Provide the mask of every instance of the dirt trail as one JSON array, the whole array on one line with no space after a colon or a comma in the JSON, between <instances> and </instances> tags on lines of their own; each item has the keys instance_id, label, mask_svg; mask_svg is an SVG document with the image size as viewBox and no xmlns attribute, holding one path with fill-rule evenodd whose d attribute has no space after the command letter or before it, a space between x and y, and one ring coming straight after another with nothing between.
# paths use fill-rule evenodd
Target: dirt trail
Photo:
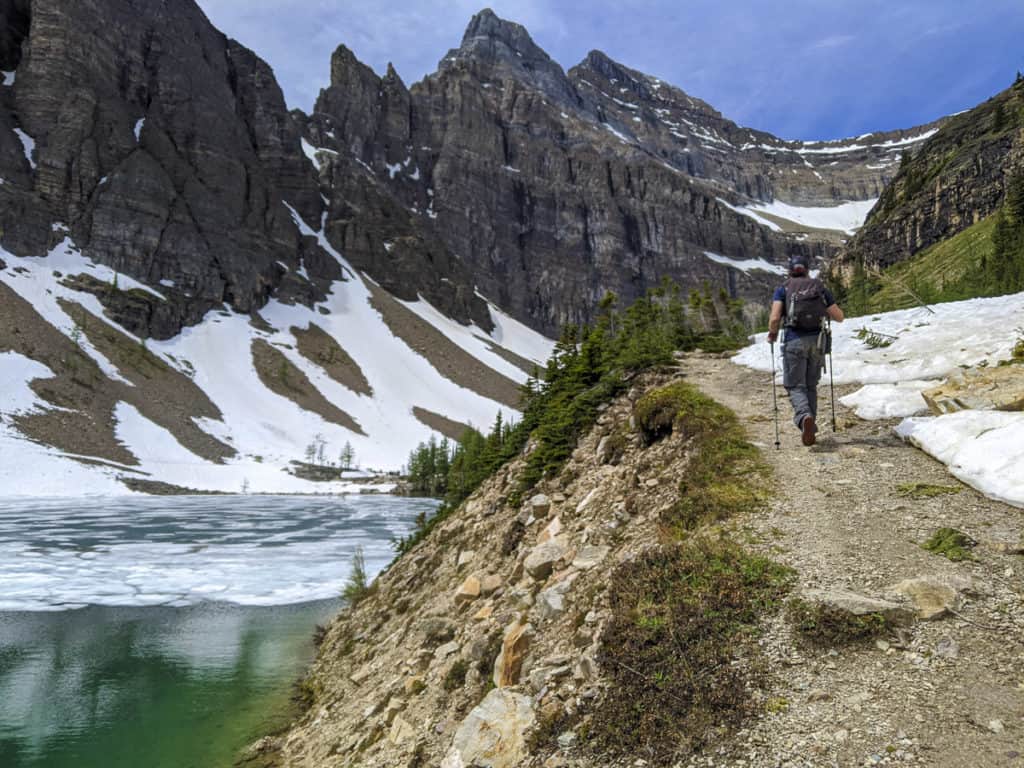
<instances>
[{"instance_id":1,"label":"dirt trail","mask_svg":"<svg viewBox=\"0 0 1024 768\"><path fill-rule=\"evenodd\" d=\"M966 599L957 616L915 623L907 636L831 650L793 645L789 628L779 619L764 641L779 677L775 710L733 742L748 761L728 764L800 766L920 765L965 768L1024 765L1024 557L1000 552L998 542L1019 543L1024 525L1024 511L989 499L959 483L940 464L892 435L893 421L862 422L836 402L840 431L831 433L827 386L821 389L821 431L817 447L803 448L783 389L779 391L781 450L775 450L770 377L719 358L691 355L684 364L689 379L736 412L773 467L779 490L768 512L746 522L749 540L798 570L800 587L844 588L873 597L884 597L888 585L915 576L956 574L974 579L979 593ZM956 527L982 543L973 550L975 560L954 563L919 546L940 527ZM900 485L915 482L961 487L957 494L912 500L898 491ZM700 756L691 765L723 765ZM849 390L837 387L837 397Z\"/></svg>"}]
</instances>

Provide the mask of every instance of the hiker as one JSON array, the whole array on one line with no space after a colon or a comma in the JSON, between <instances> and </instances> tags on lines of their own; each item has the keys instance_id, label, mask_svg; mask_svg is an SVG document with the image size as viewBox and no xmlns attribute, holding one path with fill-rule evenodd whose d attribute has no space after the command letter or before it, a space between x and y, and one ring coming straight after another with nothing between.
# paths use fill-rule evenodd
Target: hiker
<instances>
[{"instance_id":1,"label":"hiker","mask_svg":"<svg viewBox=\"0 0 1024 768\"><path fill-rule=\"evenodd\" d=\"M817 429L817 388L827 351L826 317L841 323L845 317L831 293L820 280L809 275L807 257L798 255L791 257L789 267L790 278L774 292L770 314L768 340L773 346L778 337L780 326L785 328L782 346L783 354L783 383L794 411L794 422L802 434L802 441L805 446L815 445Z\"/></svg>"}]
</instances>

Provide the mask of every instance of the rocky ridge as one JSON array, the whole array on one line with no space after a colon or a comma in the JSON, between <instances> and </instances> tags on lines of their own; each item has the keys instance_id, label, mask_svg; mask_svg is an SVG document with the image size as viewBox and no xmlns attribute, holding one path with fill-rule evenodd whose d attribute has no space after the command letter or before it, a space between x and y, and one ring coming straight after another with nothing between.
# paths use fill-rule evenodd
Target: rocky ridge
<instances>
[{"instance_id":1,"label":"rocky ridge","mask_svg":"<svg viewBox=\"0 0 1024 768\"><path fill-rule=\"evenodd\" d=\"M534 43L525 29L486 10L473 17L459 47L448 52L434 73L408 88L391 68L379 78L342 45L332 57L331 85L322 91L312 115L303 119L310 150L323 165L320 178L332 200L327 226L360 252L359 264L376 276L382 264L429 235L407 235L427 228L467 269L479 291L523 322L552 335L565 323L587 321L597 300L610 289L629 301L668 275L690 289L708 283L746 297L765 289L771 273L736 269L707 258L705 251L734 260L762 259L769 265L783 263L793 252L824 260L834 253L845 232L825 231L769 215L754 218L744 205L778 201L804 207L876 199L897 168L900 151L917 147L933 134L938 124L835 142L791 142L735 125L706 104L661 81L625 67L596 50L567 73ZM395 215L343 202L363 193L344 181L355 177L398 204ZM409 222L396 238L392 230L396 219Z\"/></svg>"},{"instance_id":2,"label":"rocky ridge","mask_svg":"<svg viewBox=\"0 0 1024 768\"><path fill-rule=\"evenodd\" d=\"M859 422L844 410L841 431L793 463L794 445L775 453L758 375L718 358L687 355L676 374L647 377L604 411L560 476L544 483L518 508L504 505L519 462L504 468L418 546L380 576L373 594L331 623L304 689L312 706L286 734L256 742L245 756L249 764L300 766L537 766L700 765L795 766L873 765L996 766L1017 758L1024 720L1019 555L1024 549L1019 511L960 488L953 505L945 497L912 501L896 490L904 480L944 482L942 469L889 434L889 425ZM646 448L631 424L635 401L672 378L688 377L732 405L778 478L777 494L765 510L727 521L722 532L796 569L799 599L851 618L884 616L886 631L863 641L808 642L785 612L765 619L757 643L771 670L769 687L753 693L757 715L700 751L665 762L642 754L596 754L587 745L587 721L609 693L609 669L602 667L601 642L611 619L609 585L615 571L645 555L660 539L658 512L677 501L688 458L687 437L677 434ZM969 560L954 563L919 547L935 527L959 525L982 542Z\"/></svg>"},{"instance_id":3,"label":"rocky ridge","mask_svg":"<svg viewBox=\"0 0 1024 768\"><path fill-rule=\"evenodd\" d=\"M884 268L905 260L934 244L950 238L994 213L1004 200L1008 178L1024 167L1024 80L1017 83L973 109L949 118L940 131L920 151L901 166L863 227L842 252L835 265L838 271L849 277L857 263L870 268Z\"/></svg>"}]
</instances>

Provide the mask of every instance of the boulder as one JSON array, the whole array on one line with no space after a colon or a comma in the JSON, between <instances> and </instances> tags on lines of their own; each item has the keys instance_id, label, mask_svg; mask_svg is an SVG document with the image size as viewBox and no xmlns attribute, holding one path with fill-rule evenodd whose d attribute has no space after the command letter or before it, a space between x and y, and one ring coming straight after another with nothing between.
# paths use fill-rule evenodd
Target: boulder
<instances>
[{"instance_id":1,"label":"boulder","mask_svg":"<svg viewBox=\"0 0 1024 768\"><path fill-rule=\"evenodd\" d=\"M536 518L540 518L547 515L551 507L550 499L544 494L537 494L531 498L529 504L532 515Z\"/></svg>"},{"instance_id":2,"label":"boulder","mask_svg":"<svg viewBox=\"0 0 1024 768\"><path fill-rule=\"evenodd\" d=\"M960 592L972 589L970 580L949 576L920 576L911 579L907 579L891 586L887 591L909 598L917 611L918 618L924 620L934 620L944 617L951 611L957 611L961 606Z\"/></svg>"},{"instance_id":3,"label":"boulder","mask_svg":"<svg viewBox=\"0 0 1024 768\"><path fill-rule=\"evenodd\" d=\"M595 546L591 545L582 547L572 562L573 567L582 570L587 570L596 566L608 555L611 547L605 546Z\"/></svg>"},{"instance_id":4,"label":"boulder","mask_svg":"<svg viewBox=\"0 0 1024 768\"><path fill-rule=\"evenodd\" d=\"M434 658L437 660L442 661L452 654L458 651L460 647L459 643L455 641L451 641L440 646L434 651Z\"/></svg>"},{"instance_id":5,"label":"boulder","mask_svg":"<svg viewBox=\"0 0 1024 768\"><path fill-rule=\"evenodd\" d=\"M396 716L391 725L391 729L389 733L389 740L394 744L399 744L415 736L415 731L412 725L405 720L400 716Z\"/></svg>"},{"instance_id":6,"label":"boulder","mask_svg":"<svg viewBox=\"0 0 1024 768\"><path fill-rule=\"evenodd\" d=\"M506 629L501 650L495 661L493 681L497 688L502 688L518 684L524 659L529 649L533 633L532 625L515 622Z\"/></svg>"},{"instance_id":7,"label":"boulder","mask_svg":"<svg viewBox=\"0 0 1024 768\"><path fill-rule=\"evenodd\" d=\"M555 517L541 532L537 538L538 543L542 543L551 539L558 535L562 530L562 524L559 517Z\"/></svg>"},{"instance_id":8,"label":"boulder","mask_svg":"<svg viewBox=\"0 0 1024 768\"><path fill-rule=\"evenodd\" d=\"M456 590L455 599L456 604L462 604L471 602L480 596L481 592L481 582L476 576L468 576Z\"/></svg>"},{"instance_id":9,"label":"boulder","mask_svg":"<svg viewBox=\"0 0 1024 768\"><path fill-rule=\"evenodd\" d=\"M480 590L480 594L487 596L492 594L502 587L503 580L498 574L487 574L481 581Z\"/></svg>"},{"instance_id":10,"label":"boulder","mask_svg":"<svg viewBox=\"0 0 1024 768\"><path fill-rule=\"evenodd\" d=\"M457 561L457 568L461 568L468 563L471 562L475 555L475 551L471 550L465 550L460 552Z\"/></svg>"},{"instance_id":11,"label":"boulder","mask_svg":"<svg viewBox=\"0 0 1024 768\"><path fill-rule=\"evenodd\" d=\"M1024 410L1024 366L1009 365L995 367L973 368L956 374L941 385L922 392L922 396L932 412L937 415L964 410L993 410L1016 411Z\"/></svg>"},{"instance_id":12,"label":"boulder","mask_svg":"<svg viewBox=\"0 0 1024 768\"><path fill-rule=\"evenodd\" d=\"M912 622L915 614L905 606L894 602L867 597L851 591L839 589L807 589L802 592L802 599L809 603L815 604L835 611L857 617L876 613L882 615L885 620L893 624L907 624Z\"/></svg>"},{"instance_id":13,"label":"boulder","mask_svg":"<svg viewBox=\"0 0 1024 768\"><path fill-rule=\"evenodd\" d=\"M525 764L528 754L525 734L534 726L535 718L530 698L507 690L493 689L469 714L456 731L453 741L441 764L441 768L514 768Z\"/></svg>"},{"instance_id":14,"label":"boulder","mask_svg":"<svg viewBox=\"0 0 1024 768\"><path fill-rule=\"evenodd\" d=\"M575 574L542 591L537 595L536 606L537 614L541 621L547 621L558 618L565 610L566 597L576 574Z\"/></svg>"},{"instance_id":15,"label":"boulder","mask_svg":"<svg viewBox=\"0 0 1024 768\"><path fill-rule=\"evenodd\" d=\"M559 535L536 546L524 560L524 568L534 579L545 579L552 572L554 565L566 557L570 549L568 542L564 536Z\"/></svg>"}]
</instances>

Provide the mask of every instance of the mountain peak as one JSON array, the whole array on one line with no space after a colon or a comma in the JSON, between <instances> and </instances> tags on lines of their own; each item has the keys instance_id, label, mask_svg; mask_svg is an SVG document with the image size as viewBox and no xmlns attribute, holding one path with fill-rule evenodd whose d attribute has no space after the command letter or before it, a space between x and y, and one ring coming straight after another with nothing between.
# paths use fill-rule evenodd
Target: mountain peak
<instances>
[{"instance_id":1,"label":"mountain peak","mask_svg":"<svg viewBox=\"0 0 1024 768\"><path fill-rule=\"evenodd\" d=\"M512 77L536 88L561 101L575 101L575 95L560 65L534 42L526 28L517 23L500 18L488 7L473 16L468 25L459 48L449 52L439 65L443 71L453 62L468 63L477 76L488 78Z\"/></svg>"},{"instance_id":2,"label":"mountain peak","mask_svg":"<svg viewBox=\"0 0 1024 768\"><path fill-rule=\"evenodd\" d=\"M489 58L499 56L520 58L529 61L552 62L549 56L534 42L526 28L519 24L499 17L488 7L473 16L466 28L460 48L460 52L484 54Z\"/></svg>"}]
</instances>

